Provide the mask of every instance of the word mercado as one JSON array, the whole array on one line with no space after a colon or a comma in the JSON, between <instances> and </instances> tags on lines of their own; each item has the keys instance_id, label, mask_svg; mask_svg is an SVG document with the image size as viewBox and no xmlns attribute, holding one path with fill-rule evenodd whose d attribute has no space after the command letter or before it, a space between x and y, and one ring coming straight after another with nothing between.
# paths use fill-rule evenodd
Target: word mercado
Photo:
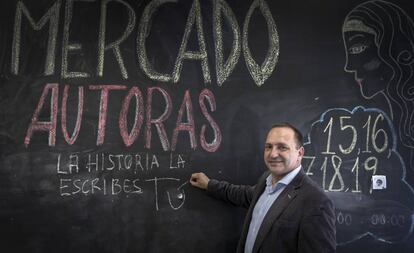
<instances>
[{"instance_id":1,"label":"word mercado","mask_svg":"<svg viewBox=\"0 0 414 253\"><path fill-rule=\"evenodd\" d=\"M225 0L212 0L212 17L208 19L202 16L202 6L200 2L206 5L206 1L194 0L188 13L181 41L177 41L180 46L174 49L176 57L173 66L169 66L169 71L156 69L153 63L157 56L152 54L148 47L150 34L157 32L153 25L159 16L158 14L167 8L174 8L180 5L179 1L170 1L152 0L144 8L136 33L135 48L137 64L146 77L155 81L177 83L180 79L185 61L200 63L204 83L211 83L212 79L209 64L214 54L217 85L222 86L234 69L242 53L251 77L256 85L261 86L272 74L278 61L279 51L279 38L275 21L265 0L257 0L253 1L244 19L243 27L241 32L236 16ZM56 0L38 21L33 16L33 7L28 8L23 1L19 1L16 6L11 52L11 74L18 75L24 73L23 65L24 59L22 51L26 47L33 46L32 31L40 34L41 39L46 39L45 33L39 33L48 23L49 27L47 34L47 47L40 49L45 55L43 75L52 76L59 72L62 79L75 78L102 77L104 73L105 59L106 53L112 53L123 79L128 79L130 74L127 70L133 68L125 59L125 52L131 41L130 37L135 28L137 15L134 7L124 0L67 0L63 6L62 0ZM74 15L81 8L87 8L100 5L100 14L97 18L98 27L88 29L98 31L96 35L96 66L89 66L88 69L97 69L94 74L84 69L70 69L69 63L78 60L84 60L86 52L85 42L69 40L77 33L77 27L75 21L81 17ZM267 25L263 35L268 37L267 53L262 62L257 62L249 45L249 28L254 12L262 16ZM127 19L124 30L120 28L115 31L106 28L109 23L119 23L112 18L110 5L117 5ZM212 43L214 43L214 52L209 52L206 42L206 34L202 23L212 19ZM194 39L198 50L190 50L191 33L197 34ZM57 71L57 55L60 55L60 71ZM121 29L122 35L116 39L111 38L114 34L118 34ZM58 41L61 41L61 53L57 54ZM58 36L61 22L63 27L60 40ZM63 23L59 17L62 9L64 9ZM229 53L225 54L225 47L229 47ZM163 23L164 26L171 26L171 23Z\"/></svg>"}]
</instances>

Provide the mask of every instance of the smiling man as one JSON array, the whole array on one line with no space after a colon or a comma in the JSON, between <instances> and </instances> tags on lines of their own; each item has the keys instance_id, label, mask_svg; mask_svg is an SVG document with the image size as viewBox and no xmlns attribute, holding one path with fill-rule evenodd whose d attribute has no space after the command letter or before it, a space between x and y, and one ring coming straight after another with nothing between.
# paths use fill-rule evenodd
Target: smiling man
<instances>
[{"instance_id":1,"label":"smiling man","mask_svg":"<svg viewBox=\"0 0 414 253\"><path fill-rule=\"evenodd\" d=\"M196 173L192 174L190 182L193 186L206 190L210 195L236 205L248 208L237 251L246 253L257 252L300 253L304 252L315 253L335 252L336 246L334 208L331 201L326 195L302 170L301 163L304 153L302 133L290 124L284 123L273 125L267 135L264 153L264 160L268 170L258 181L255 186L241 185L233 185L227 182L210 179L203 173Z\"/></svg>"}]
</instances>

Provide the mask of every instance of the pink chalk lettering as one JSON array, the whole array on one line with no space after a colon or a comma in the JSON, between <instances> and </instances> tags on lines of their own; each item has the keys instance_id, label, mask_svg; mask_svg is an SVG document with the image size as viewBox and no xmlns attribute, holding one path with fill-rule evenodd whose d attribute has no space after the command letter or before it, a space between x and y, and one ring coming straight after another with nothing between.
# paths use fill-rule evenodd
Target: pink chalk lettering
<instances>
[{"instance_id":1,"label":"pink chalk lettering","mask_svg":"<svg viewBox=\"0 0 414 253\"><path fill-rule=\"evenodd\" d=\"M221 143L222 137L220 129L218 125L207 111L207 108L204 102L205 98L207 100L210 106L211 111L214 112L216 109L216 104L214 95L210 90L206 89L205 89L200 93L199 98L199 103L202 113L210 124L214 132L214 137L212 142L208 144L205 138L206 125L204 124L203 124L200 135L200 144L203 148L205 150L209 152L215 152L219 147Z\"/></svg>"},{"instance_id":2,"label":"pink chalk lettering","mask_svg":"<svg viewBox=\"0 0 414 253\"><path fill-rule=\"evenodd\" d=\"M97 144L98 146L103 144L104 142L105 135L106 121L107 116L108 100L109 91L112 90L122 90L127 89L127 87L122 85L90 85L89 88L91 90L101 90L100 107L99 116L98 131Z\"/></svg>"},{"instance_id":3,"label":"pink chalk lettering","mask_svg":"<svg viewBox=\"0 0 414 253\"><path fill-rule=\"evenodd\" d=\"M193 106L192 104L190 95L189 90L186 90L182 104L179 110L177 119L176 126L173 132L172 142L172 146L171 151L175 151L176 146L179 132L182 131L186 131L189 133L190 141L191 148L195 150L197 146L195 134L195 127L193 113ZM187 122L183 122L183 117L184 111L186 112L187 116Z\"/></svg>"},{"instance_id":4,"label":"pink chalk lettering","mask_svg":"<svg viewBox=\"0 0 414 253\"><path fill-rule=\"evenodd\" d=\"M168 151L170 149L170 145L168 139L163 122L170 116L172 108L172 102L171 98L167 92L163 89L159 87L150 87L147 91L148 95L147 96L147 102L146 125L146 135L145 133L146 142L145 147L149 149L151 148L151 124L154 124L156 126L159 137L164 151ZM164 113L160 117L156 119L152 119L152 109L153 91L159 91L162 95L166 103Z\"/></svg>"},{"instance_id":5,"label":"pink chalk lettering","mask_svg":"<svg viewBox=\"0 0 414 253\"><path fill-rule=\"evenodd\" d=\"M138 87L134 86L135 87L131 88L126 97L124 98L122 108L120 113L119 122L120 133L124 142L127 147L131 146L139 135L140 130L143 123L144 117L144 108L143 97L141 92ZM135 97L136 103L135 115L134 124L132 128L130 133L128 133L127 124L127 118L129 107L132 97Z\"/></svg>"},{"instance_id":6,"label":"pink chalk lettering","mask_svg":"<svg viewBox=\"0 0 414 253\"><path fill-rule=\"evenodd\" d=\"M34 131L44 131L49 132L48 142L49 146L55 146L56 138L57 113L58 111L58 93L59 91L57 83L50 83L45 85L37 107L32 117L31 122L28 128L24 143L26 147L29 145ZM50 121L39 121L38 118L40 113L43 108L44 103L49 92L49 90L52 90L51 96L50 117Z\"/></svg>"},{"instance_id":7,"label":"pink chalk lettering","mask_svg":"<svg viewBox=\"0 0 414 253\"><path fill-rule=\"evenodd\" d=\"M77 138L79 134L82 120L83 109L84 97L84 90L82 86L78 87L78 105L76 123L71 137L70 138L67 129L67 104L69 88L69 85L65 85L63 95L61 109L62 113L61 118L61 126L63 135L65 140L69 145L73 145Z\"/></svg>"}]
</instances>

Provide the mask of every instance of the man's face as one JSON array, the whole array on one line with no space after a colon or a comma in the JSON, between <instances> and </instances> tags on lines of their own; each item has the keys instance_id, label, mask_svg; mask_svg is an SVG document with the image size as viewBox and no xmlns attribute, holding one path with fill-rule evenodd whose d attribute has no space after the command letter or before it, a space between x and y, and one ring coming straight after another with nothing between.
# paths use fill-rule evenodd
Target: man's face
<instances>
[{"instance_id":1,"label":"man's face","mask_svg":"<svg viewBox=\"0 0 414 253\"><path fill-rule=\"evenodd\" d=\"M287 127L278 127L270 130L267 136L264 152L264 160L267 167L272 174L275 180L279 180L285 175L299 166L302 158L304 154L304 148L298 146L294 136L294 131Z\"/></svg>"}]
</instances>

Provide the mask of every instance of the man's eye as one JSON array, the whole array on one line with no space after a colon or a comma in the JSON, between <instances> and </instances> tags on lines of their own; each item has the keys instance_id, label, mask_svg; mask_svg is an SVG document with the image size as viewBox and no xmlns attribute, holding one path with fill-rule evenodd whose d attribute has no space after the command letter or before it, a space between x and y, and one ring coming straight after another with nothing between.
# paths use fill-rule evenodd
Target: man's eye
<instances>
[{"instance_id":1,"label":"man's eye","mask_svg":"<svg viewBox=\"0 0 414 253\"><path fill-rule=\"evenodd\" d=\"M285 151L289 150L289 148L285 146L280 146L277 148L281 151Z\"/></svg>"},{"instance_id":2,"label":"man's eye","mask_svg":"<svg viewBox=\"0 0 414 253\"><path fill-rule=\"evenodd\" d=\"M367 48L367 46L365 45L360 45L358 46L354 46L349 49L349 53L352 54L359 54L366 50Z\"/></svg>"}]
</instances>

